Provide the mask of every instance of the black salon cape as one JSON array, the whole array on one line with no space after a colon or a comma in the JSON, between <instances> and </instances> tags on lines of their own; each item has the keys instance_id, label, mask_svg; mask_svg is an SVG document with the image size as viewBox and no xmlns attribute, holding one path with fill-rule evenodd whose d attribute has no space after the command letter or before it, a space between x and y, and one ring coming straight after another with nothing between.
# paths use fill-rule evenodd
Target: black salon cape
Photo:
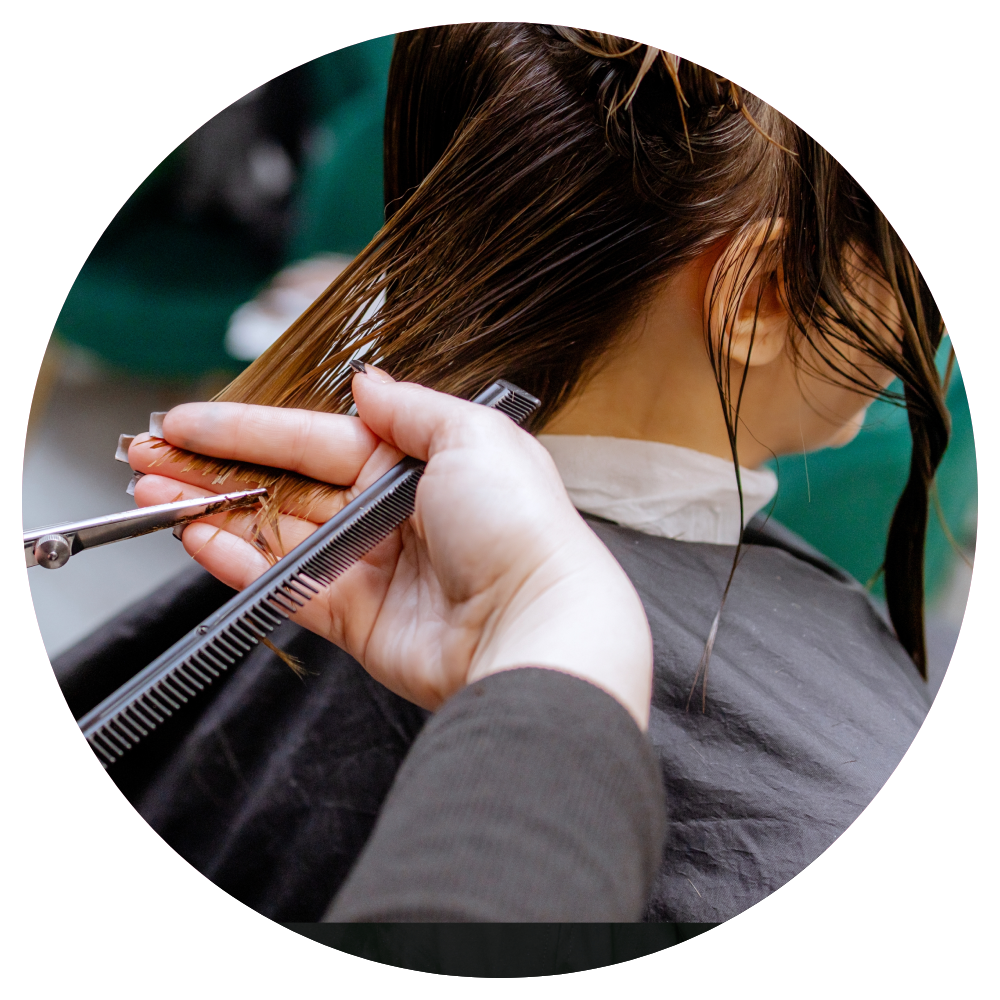
<instances>
[{"instance_id":1,"label":"black salon cape","mask_svg":"<svg viewBox=\"0 0 1000 1000\"><path fill-rule=\"evenodd\" d=\"M643 601L654 639L655 675L649 735L660 758L669 824L665 851L645 920L712 924L736 915L784 884L825 850L868 804L900 761L927 712L930 697L891 630L858 584L785 529L758 519L747 528L745 550L723 613L704 693L694 677L733 557L733 546L669 541L588 517L589 523L624 567ZM337 647L289 623L276 633L277 644L300 659L311 673L301 680L269 650L259 647L209 697L204 696L111 767L109 773L139 812L171 846L216 884L258 912L282 922L319 921L365 843L399 766L429 714L384 689ZM78 717L233 594L195 566L53 662L68 702Z\"/></svg>"}]
</instances>

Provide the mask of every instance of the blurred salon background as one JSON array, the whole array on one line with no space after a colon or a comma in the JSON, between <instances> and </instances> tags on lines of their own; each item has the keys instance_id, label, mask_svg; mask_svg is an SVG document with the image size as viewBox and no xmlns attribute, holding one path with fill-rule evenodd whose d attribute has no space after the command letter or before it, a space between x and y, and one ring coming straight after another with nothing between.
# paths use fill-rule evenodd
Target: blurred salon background
<instances>
[{"instance_id":1,"label":"blurred salon background","mask_svg":"<svg viewBox=\"0 0 1000 1000\"><path fill-rule=\"evenodd\" d=\"M29 426L23 476L23 525L28 528L128 509L133 503L124 491L131 472L113 458L118 435L147 429L149 412L212 396L284 331L377 231L382 221L382 130L392 35L325 55L261 86L210 120L156 168L112 221L83 266L60 313L38 380ZM845 448L783 458L774 464L781 484L772 514L881 596L879 570L893 508L906 480L910 445L905 411L876 401L858 438ZM88 551L57 571L31 570L28 575L39 625L48 655L54 658L132 602L148 594L190 562L169 531ZM926 574L932 686L939 684L958 636L971 578L977 519L977 481L972 426L960 369L954 365L948 396L954 436L939 473L929 524ZM944 371L950 347L946 342L938 359Z\"/></svg>"}]
</instances>

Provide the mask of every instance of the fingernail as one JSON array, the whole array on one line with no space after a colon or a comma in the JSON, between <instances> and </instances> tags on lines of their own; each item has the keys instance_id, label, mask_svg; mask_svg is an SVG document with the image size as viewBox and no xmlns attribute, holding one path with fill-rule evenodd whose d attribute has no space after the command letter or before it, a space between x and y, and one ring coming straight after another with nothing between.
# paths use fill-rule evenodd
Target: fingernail
<instances>
[{"instance_id":1,"label":"fingernail","mask_svg":"<svg viewBox=\"0 0 1000 1000\"><path fill-rule=\"evenodd\" d=\"M128 451L132 443L137 435L120 434L115 455L115 460L129 465Z\"/></svg>"},{"instance_id":2,"label":"fingernail","mask_svg":"<svg viewBox=\"0 0 1000 1000\"><path fill-rule=\"evenodd\" d=\"M163 423L163 419L168 411L158 411L150 413L149 431L150 435L159 438L164 438Z\"/></svg>"},{"instance_id":3,"label":"fingernail","mask_svg":"<svg viewBox=\"0 0 1000 1000\"><path fill-rule=\"evenodd\" d=\"M172 529L172 533L174 537L180 541L183 541L182 537L184 529L187 525L185 524L179 524Z\"/></svg>"},{"instance_id":4,"label":"fingernail","mask_svg":"<svg viewBox=\"0 0 1000 1000\"><path fill-rule=\"evenodd\" d=\"M134 496L135 487L137 483L145 474L141 472L134 472L126 488L127 495Z\"/></svg>"},{"instance_id":5,"label":"fingernail","mask_svg":"<svg viewBox=\"0 0 1000 1000\"><path fill-rule=\"evenodd\" d=\"M366 367L366 374L371 378L379 382L386 383L390 383L394 381L387 373L373 365L369 364Z\"/></svg>"},{"instance_id":6,"label":"fingernail","mask_svg":"<svg viewBox=\"0 0 1000 1000\"><path fill-rule=\"evenodd\" d=\"M349 360L350 367L356 372L362 374L366 374L366 366L364 362L356 359Z\"/></svg>"}]
</instances>

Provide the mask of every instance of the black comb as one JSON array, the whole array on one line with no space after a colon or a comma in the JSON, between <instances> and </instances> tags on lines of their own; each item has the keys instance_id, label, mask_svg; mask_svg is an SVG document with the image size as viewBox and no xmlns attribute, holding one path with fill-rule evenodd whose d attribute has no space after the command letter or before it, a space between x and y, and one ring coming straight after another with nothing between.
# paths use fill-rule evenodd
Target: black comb
<instances>
[{"instance_id":1,"label":"black comb","mask_svg":"<svg viewBox=\"0 0 1000 1000\"><path fill-rule=\"evenodd\" d=\"M426 465L421 461L406 457L254 582L181 639L78 721L87 740L106 768L236 664L262 640L308 600L374 548L414 512L417 485ZM500 411L520 425L539 407L539 400L510 383L498 380L472 401Z\"/></svg>"}]
</instances>

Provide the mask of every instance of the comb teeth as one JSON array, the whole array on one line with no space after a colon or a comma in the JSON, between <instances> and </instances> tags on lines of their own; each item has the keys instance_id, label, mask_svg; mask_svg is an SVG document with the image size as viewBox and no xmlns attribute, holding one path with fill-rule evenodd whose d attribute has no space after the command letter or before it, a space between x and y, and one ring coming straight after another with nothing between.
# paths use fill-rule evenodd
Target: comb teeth
<instances>
[{"instance_id":1,"label":"comb teeth","mask_svg":"<svg viewBox=\"0 0 1000 1000\"><path fill-rule=\"evenodd\" d=\"M423 463L414 463L388 490L361 508L315 551L303 553L267 591L248 605L242 601L234 620L205 629L198 647L171 667L156 671L156 679L134 691L101 718L88 722L89 716L80 722L89 743L107 768L187 702L210 685L288 617L380 543L414 512L416 487L423 472Z\"/></svg>"},{"instance_id":2,"label":"comb teeth","mask_svg":"<svg viewBox=\"0 0 1000 1000\"><path fill-rule=\"evenodd\" d=\"M416 490L425 466L419 460L404 459L258 579L77 722L103 765L107 768L230 669L271 632L396 530L414 511ZM499 380L474 400L504 413L520 425L538 407L539 401L515 386Z\"/></svg>"},{"instance_id":3,"label":"comb teeth","mask_svg":"<svg viewBox=\"0 0 1000 1000\"><path fill-rule=\"evenodd\" d=\"M496 384L502 387L504 391L502 396L492 403L492 407L504 413L521 426L527 419L540 405L540 400L511 384L501 380Z\"/></svg>"}]
</instances>

